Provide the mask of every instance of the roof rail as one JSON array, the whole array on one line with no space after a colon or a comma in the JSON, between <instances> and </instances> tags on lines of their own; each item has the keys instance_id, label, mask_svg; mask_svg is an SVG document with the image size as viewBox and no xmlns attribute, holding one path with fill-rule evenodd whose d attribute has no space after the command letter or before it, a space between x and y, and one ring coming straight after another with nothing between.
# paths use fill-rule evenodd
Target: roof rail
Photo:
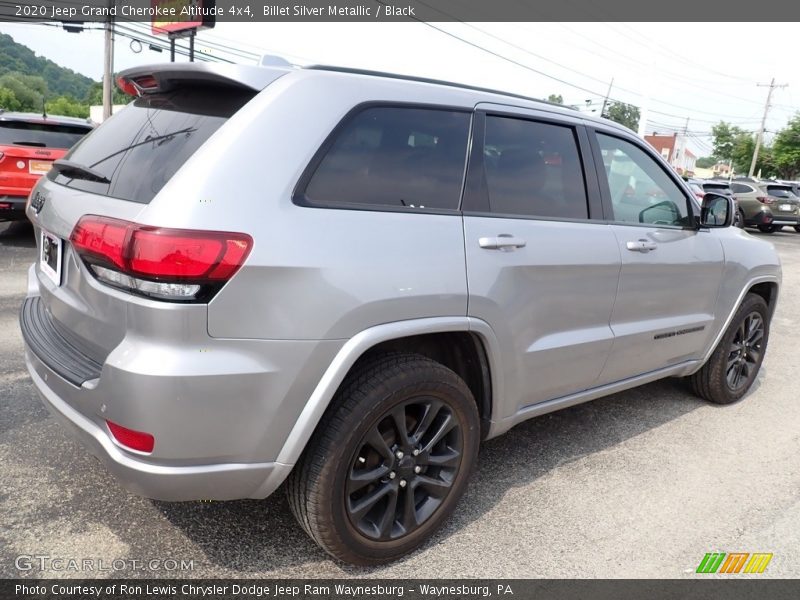
<instances>
[{"instance_id":1,"label":"roof rail","mask_svg":"<svg viewBox=\"0 0 800 600\"><path fill-rule=\"evenodd\" d=\"M327 65L310 65L302 68L309 70L327 71L395 79L440 85L474 91L496 94L526 100L567 109L578 110L572 107L551 102L546 100L504 91L442 80L393 73Z\"/></svg>"}]
</instances>

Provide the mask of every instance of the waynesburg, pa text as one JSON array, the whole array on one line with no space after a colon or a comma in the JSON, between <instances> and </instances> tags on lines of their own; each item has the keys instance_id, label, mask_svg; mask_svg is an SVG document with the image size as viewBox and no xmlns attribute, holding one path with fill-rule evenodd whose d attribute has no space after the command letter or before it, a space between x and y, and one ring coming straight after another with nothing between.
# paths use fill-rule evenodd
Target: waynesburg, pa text
<instances>
[{"instance_id":1,"label":"waynesburg, pa text","mask_svg":"<svg viewBox=\"0 0 800 600\"><path fill-rule=\"evenodd\" d=\"M415 586L372 584L363 585L340 583L329 585L310 584L290 585L275 583L265 585L249 583L239 584L215 584L203 585L187 583L181 584L130 584L84 585L59 583L34 585L18 584L14 587L16 597L33 596L75 596L98 597L112 595L127 595L133 597L187 596L209 598L223 596L271 597L280 598L318 596L327 598L334 594L340 597L360 597L369 596L386 598L399 597L417 592L423 596L435 598L441 597L484 598L495 596L514 596L513 588L507 584L498 584L494 586L470 584L419 584Z\"/></svg>"}]
</instances>

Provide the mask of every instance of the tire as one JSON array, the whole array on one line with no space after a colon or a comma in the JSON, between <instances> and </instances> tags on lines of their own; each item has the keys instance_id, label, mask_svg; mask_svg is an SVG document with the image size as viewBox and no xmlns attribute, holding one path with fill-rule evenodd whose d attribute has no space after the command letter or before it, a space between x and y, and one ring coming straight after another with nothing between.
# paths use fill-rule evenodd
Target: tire
<instances>
[{"instance_id":1,"label":"tire","mask_svg":"<svg viewBox=\"0 0 800 600\"><path fill-rule=\"evenodd\" d=\"M739 210L737 213L737 217L735 222L734 225L739 228L744 230L745 226L745 216L743 211Z\"/></svg>"},{"instance_id":2,"label":"tire","mask_svg":"<svg viewBox=\"0 0 800 600\"><path fill-rule=\"evenodd\" d=\"M345 562L360 565L376 565L396 560L421 546L449 517L463 493L477 458L480 434L480 424L476 402L464 381L448 368L421 355L392 353L375 357L350 374L340 388L287 482L287 493L292 512L311 538L333 557Z\"/></svg>"},{"instance_id":3,"label":"tire","mask_svg":"<svg viewBox=\"0 0 800 600\"><path fill-rule=\"evenodd\" d=\"M800 233L800 225L796 225L795 227L794 225L794 230L799 233Z\"/></svg>"},{"instance_id":4,"label":"tire","mask_svg":"<svg viewBox=\"0 0 800 600\"><path fill-rule=\"evenodd\" d=\"M758 225L758 229L763 233L767 233L771 234L779 230L778 226L772 225Z\"/></svg>"},{"instance_id":5,"label":"tire","mask_svg":"<svg viewBox=\"0 0 800 600\"><path fill-rule=\"evenodd\" d=\"M689 378L695 393L709 402L723 405L732 403L742 398L750 388L757 375L763 361L767 346L769 334L769 308L762 297L752 293L747 294L718 345L705 365Z\"/></svg>"}]
</instances>

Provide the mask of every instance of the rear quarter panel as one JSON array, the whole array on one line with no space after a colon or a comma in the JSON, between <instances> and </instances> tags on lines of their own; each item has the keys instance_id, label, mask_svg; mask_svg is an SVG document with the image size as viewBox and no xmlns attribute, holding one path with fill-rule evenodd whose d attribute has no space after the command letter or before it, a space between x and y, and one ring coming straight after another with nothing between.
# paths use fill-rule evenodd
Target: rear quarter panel
<instances>
[{"instance_id":1,"label":"rear quarter panel","mask_svg":"<svg viewBox=\"0 0 800 600\"><path fill-rule=\"evenodd\" d=\"M407 102L452 105L454 99L467 109L474 105L470 93L455 90L445 98L431 86L371 78L353 78L344 85L341 76L299 71L280 78L229 120L185 165L140 215L139 221L158 225L248 232L255 244L245 266L208 305L208 327L210 336L271 339L342 339L377 324L414 318L466 315L467 295L462 218L458 215L310 208L294 205L291 198L299 177L330 132L354 106L367 101Z\"/></svg>"}]
</instances>

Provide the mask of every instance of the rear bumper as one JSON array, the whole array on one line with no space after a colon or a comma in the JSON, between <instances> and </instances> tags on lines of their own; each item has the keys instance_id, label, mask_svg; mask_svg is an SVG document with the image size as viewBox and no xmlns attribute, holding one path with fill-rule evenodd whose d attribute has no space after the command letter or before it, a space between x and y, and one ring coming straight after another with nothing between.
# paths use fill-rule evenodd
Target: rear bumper
<instances>
[{"instance_id":1,"label":"rear bumper","mask_svg":"<svg viewBox=\"0 0 800 600\"><path fill-rule=\"evenodd\" d=\"M0 195L0 221L9 220L25 220L25 205L27 200L27 196L18 196Z\"/></svg>"},{"instance_id":2,"label":"rear bumper","mask_svg":"<svg viewBox=\"0 0 800 600\"><path fill-rule=\"evenodd\" d=\"M343 342L210 339L205 331L205 306L176 310L174 305L164 310L133 304L121 316L127 323L127 336L105 357L86 355L44 305L55 301L33 265L29 273L29 295L21 309L20 324L25 342L26 363L34 384L46 407L97 456L128 490L147 497L165 500L221 500L266 497L277 488L292 468L276 459L316 384ZM155 447L149 455L122 446L112 437L105 420L154 435Z\"/></svg>"},{"instance_id":3,"label":"rear bumper","mask_svg":"<svg viewBox=\"0 0 800 600\"><path fill-rule=\"evenodd\" d=\"M772 225L782 225L795 226L800 224L800 217L797 216L773 214Z\"/></svg>"},{"instance_id":4,"label":"rear bumper","mask_svg":"<svg viewBox=\"0 0 800 600\"><path fill-rule=\"evenodd\" d=\"M26 349L26 363L34 384L44 404L55 418L86 446L120 482L129 491L149 498L171 501L194 500L227 500L245 498L262 498L271 494L289 473L291 466L275 463L226 463L207 465L175 466L151 463L121 449L111 438L108 430L74 408L58 396L48 384L48 380L58 375L50 375L46 366L30 351Z\"/></svg>"}]
</instances>

